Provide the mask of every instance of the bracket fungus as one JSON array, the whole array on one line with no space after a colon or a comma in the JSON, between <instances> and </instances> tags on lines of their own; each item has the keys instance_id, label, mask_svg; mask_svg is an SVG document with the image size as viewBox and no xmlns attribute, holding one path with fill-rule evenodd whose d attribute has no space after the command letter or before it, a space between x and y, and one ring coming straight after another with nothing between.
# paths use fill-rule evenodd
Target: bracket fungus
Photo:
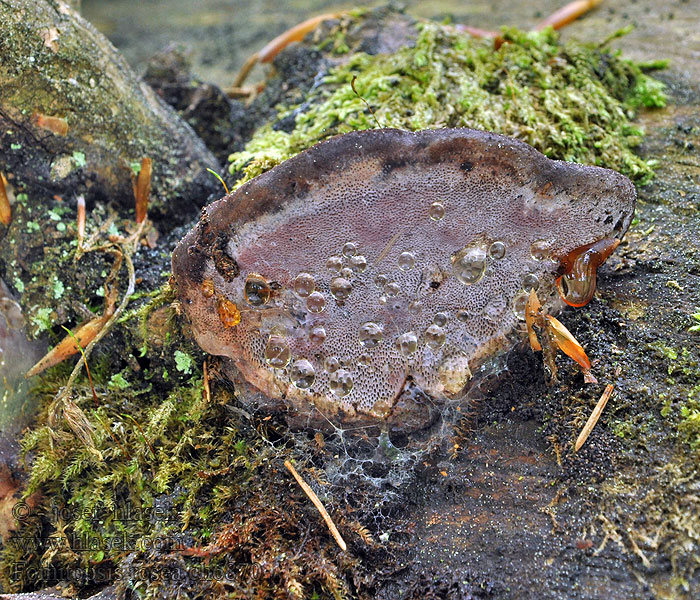
<instances>
[{"instance_id":1,"label":"bracket fungus","mask_svg":"<svg viewBox=\"0 0 700 600\"><path fill-rule=\"evenodd\" d=\"M442 129L413 132L383 129L340 135L300 153L204 209L199 224L177 245L172 258L174 285L198 343L206 352L231 358L236 368L231 375L241 387L256 391L309 417L317 408L326 417L344 423L380 423L405 432L426 426L441 407L464 395L473 376L486 371L490 359L526 338L525 313L530 290L535 289L548 314L557 314L572 289L574 306L591 299L594 283L585 281L616 245L630 225L637 193L629 179L611 170L550 160L522 141L471 129ZM576 267L568 288L556 282ZM606 256L592 255L599 246Z\"/></svg>"}]
</instances>

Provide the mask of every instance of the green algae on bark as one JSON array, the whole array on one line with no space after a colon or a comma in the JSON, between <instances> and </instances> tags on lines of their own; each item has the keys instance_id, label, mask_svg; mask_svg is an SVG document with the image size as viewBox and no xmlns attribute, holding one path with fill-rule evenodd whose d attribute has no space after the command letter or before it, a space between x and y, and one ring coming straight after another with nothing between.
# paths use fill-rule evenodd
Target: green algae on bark
<instances>
[{"instance_id":1,"label":"green algae on bark","mask_svg":"<svg viewBox=\"0 0 700 600\"><path fill-rule=\"evenodd\" d=\"M329 136L377 126L363 100L371 105L381 126L414 130L445 127L468 127L496 132L522 139L551 158L613 168L643 183L652 176L652 167L631 150L641 142L643 132L630 121L637 106L656 107L665 105L664 85L643 73L641 68L604 45L561 41L554 30L525 33L515 29L503 29L505 43L495 51L492 41L473 38L434 23L419 23L416 44L391 54L370 55L357 52L346 63L331 70L323 82L301 106L279 107L278 120L261 127L243 151L230 155L232 175L242 170L241 184ZM290 133L279 129L277 122L292 117L296 125ZM351 87L354 77L358 96Z\"/></svg>"}]
</instances>

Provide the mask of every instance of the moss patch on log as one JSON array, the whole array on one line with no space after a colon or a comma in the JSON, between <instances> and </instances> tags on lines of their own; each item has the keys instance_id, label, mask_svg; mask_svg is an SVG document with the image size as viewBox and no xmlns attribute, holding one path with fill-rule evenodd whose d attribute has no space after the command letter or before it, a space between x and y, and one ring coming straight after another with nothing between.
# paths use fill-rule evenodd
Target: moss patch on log
<instances>
[{"instance_id":1,"label":"moss patch on log","mask_svg":"<svg viewBox=\"0 0 700 600\"><path fill-rule=\"evenodd\" d=\"M664 85L645 74L640 67L609 49L609 41L598 44L560 41L553 29L527 33L511 28L503 30L505 42L497 51L490 40L476 39L436 23L419 23L416 44L391 54L370 55L357 52L344 64L333 69L322 83L302 105L280 108L277 120L260 128L243 152L231 154L231 174L242 171L241 184L306 148L333 135L380 126L414 130L445 127L468 127L482 129L520 138L549 157L616 169L643 183L652 176L652 166L632 151L640 142L644 133L630 121L638 107L659 107L665 105ZM284 131L282 125L292 119L294 126L290 132ZM645 66L659 68L663 62ZM376 122L365 102L376 114ZM354 78L357 94L351 89Z\"/></svg>"}]
</instances>

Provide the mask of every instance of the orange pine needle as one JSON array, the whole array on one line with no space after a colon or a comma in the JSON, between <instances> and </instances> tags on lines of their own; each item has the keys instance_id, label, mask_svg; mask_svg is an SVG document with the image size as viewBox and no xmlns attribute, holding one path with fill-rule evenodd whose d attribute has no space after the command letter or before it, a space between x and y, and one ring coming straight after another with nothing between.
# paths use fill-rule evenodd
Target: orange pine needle
<instances>
[{"instance_id":1,"label":"orange pine needle","mask_svg":"<svg viewBox=\"0 0 700 600\"><path fill-rule=\"evenodd\" d=\"M5 186L6 182L4 175L0 172L0 222L6 226L9 226L11 219L11 207Z\"/></svg>"},{"instance_id":2,"label":"orange pine needle","mask_svg":"<svg viewBox=\"0 0 700 600\"><path fill-rule=\"evenodd\" d=\"M613 384L608 384L580 433L576 441L574 449L577 452L586 441L599 419L613 391Z\"/></svg>"},{"instance_id":3,"label":"orange pine needle","mask_svg":"<svg viewBox=\"0 0 700 600\"><path fill-rule=\"evenodd\" d=\"M575 361L585 370L591 370L591 364L583 348L574 337L562 323L554 317L546 315L548 323L548 330L553 336L555 342L559 348L568 356Z\"/></svg>"},{"instance_id":4,"label":"orange pine needle","mask_svg":"<svg viewBox=\"0 0 700 600\"><path fill-rule=\"evenodd\" d=\"M555 29L559 29L567 25L598 6L603 0L575 0L554 12L537 25L533 30L538 31L550 26Z\"/></svg>"},{"instance_id":5,"label":"orange pine needle","mask_svg":"<svg viewBox=\"0 0 700 600\"><path fill-rule=\"evenodd\" d=\"M291 28L275 38L271 41L261 50L257 54L258 62L265 63L271 62L280 51L293 42L302 40L308 33L312 31L321 23L326 20L336 19L346 13L342 12L336 12L315 16Z\"/></svg>"},{"instance_id":6,"label":"orange pine needle","mask_svg":"<svg viewBox=\"0 0 700 600\"><path fill-rule=\"evenodd\" d=\"M97 335L111 315L107 314L93 319L81 326L74 334L70 334L65 337L26 373L25 378L29 378L42 372L46 369L58 364L67 358L76 354L82 350L77 344L83 347L87 346Z\"/></svg>"},{"instance_id":7,"label":"orange pine needle","mask_svg":"<svg viewBox=\"0 0 700 600\"><path fill-rule=\"evenodd\" d=\"M148 157L144 157L141 162L141 169L136 179L134 180L133 185L135 200L135 217L136 223L140 224L146 219L149 200L150 198L152 170L152 160Z\"/></svg>"},{"instance_id":8,"label":"orange pine needle","mask_svg":"<svg viewBox=\"0 0 700 600\"><path fill-rule=\"evenodd\" d=\"M538 317L541 321L541 305L534 289L531 289L525 312L525 320L530 344L533 351L542 351L542 347L537 337L534 327L535 321Z\"/></svg>"}]
</instances>

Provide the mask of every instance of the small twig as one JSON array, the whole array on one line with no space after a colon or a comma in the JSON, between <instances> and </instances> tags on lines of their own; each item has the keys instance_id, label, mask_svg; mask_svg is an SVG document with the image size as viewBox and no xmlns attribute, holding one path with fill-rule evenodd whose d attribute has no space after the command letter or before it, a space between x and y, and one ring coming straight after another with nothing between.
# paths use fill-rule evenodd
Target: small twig
<instances>
[{"instance_id":1,"label":"small twig","mask_svg":"<svg viewBox=\"0 0 700 600\"><path fill-rule=\"evenodd\" d=\"M11 208L5 185L5 179L4 175L0 172L0 222L8 227L11 221Z\"/></svg>"},{"instance_id":2,"label":"small twig","mask_svg":"<svg viewBox=\"0 0 700 600\"><path fill-rule=\"evenodd\" d=\"M608 384L578 437L574 447L575 451L579 450L585 442L599 419L613 391L613 384Z\"/></svg>"},{"instance_id":3,"label":"small twig","mask_svg":"<svg viewBox=\"0 0 700 600\"><path fill-rule=\"evenodd\" d=\"M78 249L82 249L85 231L86 216L86 212L85 199L83 195L79 195L77 198L77 245Z\"/></svg>"},{"instance_id":4,"label":"small twig","mask_svg":"<svg viewBox=\"0 0 700 600\"><path fill-rule=\"evenodd\" d=\"M291 463L287 459L284 462L285 467L289 470L303 490L307 495L319 512L324 520L335 540L343 551L347 551L347 546L325 508L314 492L301 477Z\"/></svg>"},{"instance_id":5,"label":"small twig","mask_svg":"<svg viewBox=\"0 0 700 600\"><path fill-rule=\"evenodd\" d=\"M211 393L209 380L208 367L206 359L203 363L203 381L204 399L207 404L211 401Z\"/></svg>"}]
</instances>

